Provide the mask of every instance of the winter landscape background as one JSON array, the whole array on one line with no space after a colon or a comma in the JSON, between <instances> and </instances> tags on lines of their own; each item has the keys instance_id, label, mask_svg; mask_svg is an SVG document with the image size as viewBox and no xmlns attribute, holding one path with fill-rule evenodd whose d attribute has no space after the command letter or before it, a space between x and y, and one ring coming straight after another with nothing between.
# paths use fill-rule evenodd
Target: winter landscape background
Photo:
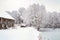
<instances>
[{"instance_id":1,"label":"winter landscape background","mask_svg":"<svg viewBox=\"0 0 60 40\"><path fill-rule=\"evenodd\" d=\"M3 12L5 12L11 15L15 20L15 24L13 28L1 29L0 32L0 40L60 40L60 0L0 0L0 14ZM25 24L27 26L25 27L21 27L21 24Z\"/></svg>"},{"instance_id":2,"label":"winter landscape background","mask_svg":"<svg viewBox=\"0 0 60 40\"><path fill-rule=\"evenodd\" d=\"M35 3L31 5L26 9L23 7L19 8L17 12L17 10L13 10L12 12L8 11L5 12L9 13L13 18L15 18L16 23L15 21L15 23L19 24L24 23L28 26L33 26L38 29L41 28L60 28L60 13L55 11L51 12L47 12L45 6L44 5L36 4Z\"/></svg>"}]
</instances>

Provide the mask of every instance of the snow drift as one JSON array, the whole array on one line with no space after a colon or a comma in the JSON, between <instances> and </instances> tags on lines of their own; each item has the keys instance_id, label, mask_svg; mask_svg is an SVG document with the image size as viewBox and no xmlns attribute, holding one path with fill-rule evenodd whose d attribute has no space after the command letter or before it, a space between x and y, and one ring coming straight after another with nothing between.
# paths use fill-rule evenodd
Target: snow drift
<instances>
[{"instance_id":1,"label":"snow drift","mask_svg":"<svg viewBox=\"0 0 60 40\"><path fill-rule=\"evenodd\" d=\"M37 30L32 27L33 28L29 27L25 27L27 28L24 28L12 29L0 30L0 40L40 40L38 38L39 32Z\"/></svg>"}]
</instances>

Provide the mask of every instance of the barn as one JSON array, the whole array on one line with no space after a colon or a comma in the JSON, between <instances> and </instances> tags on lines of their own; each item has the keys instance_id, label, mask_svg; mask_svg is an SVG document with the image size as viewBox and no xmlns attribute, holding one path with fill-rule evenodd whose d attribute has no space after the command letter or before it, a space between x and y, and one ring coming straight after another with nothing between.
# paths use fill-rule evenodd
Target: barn
<instances>
[{"instance_id":1,"label":"barn","mask_svg":"<svg viewBox=\"0 0 60 40\"><path fill-rule=\"evenodd\" d=\"M10 27L14 27L14 23L15 21L13 17L7 13L5 12L0 12L0 29L6 29Z\"/></svg>"}]
</instances>

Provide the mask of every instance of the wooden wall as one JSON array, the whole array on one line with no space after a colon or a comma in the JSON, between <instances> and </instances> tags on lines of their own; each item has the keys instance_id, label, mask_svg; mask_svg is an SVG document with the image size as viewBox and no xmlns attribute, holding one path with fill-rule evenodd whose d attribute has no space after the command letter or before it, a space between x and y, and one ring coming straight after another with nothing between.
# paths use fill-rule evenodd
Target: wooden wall
<instances>
[{"instance_id":1,"label":"wooden wall","mask_svg":"<svg viewBox=\"0 0 60 40\"><path fill-rule=\"evenodd\" d=\"M13 27L14 25L14 20L10 19L2 18L0 18L0 29L7 29L9 27Z\"/></svg>"}]
</instances>

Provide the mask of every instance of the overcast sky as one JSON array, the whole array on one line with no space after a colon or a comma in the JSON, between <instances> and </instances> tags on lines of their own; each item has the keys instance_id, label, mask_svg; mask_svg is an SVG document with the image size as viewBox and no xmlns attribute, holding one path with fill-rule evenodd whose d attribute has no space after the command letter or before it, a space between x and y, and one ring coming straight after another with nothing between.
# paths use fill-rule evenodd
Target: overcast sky
<instances>
[{"instance_id":1,"label":"overcast sky","mask_svg":"<svg viewBox=\"0 0 60 40\"><path fill-rule=\"evenodd\" d=\"M47 11L58 11L59 13L60 9L60 0L0 0L0 11L4 11L11 10L16 10L21 7L25 7L26 8L30 5L34 3L39 3L41 5L45 5Z\"/></svg>"}]
</instances>

